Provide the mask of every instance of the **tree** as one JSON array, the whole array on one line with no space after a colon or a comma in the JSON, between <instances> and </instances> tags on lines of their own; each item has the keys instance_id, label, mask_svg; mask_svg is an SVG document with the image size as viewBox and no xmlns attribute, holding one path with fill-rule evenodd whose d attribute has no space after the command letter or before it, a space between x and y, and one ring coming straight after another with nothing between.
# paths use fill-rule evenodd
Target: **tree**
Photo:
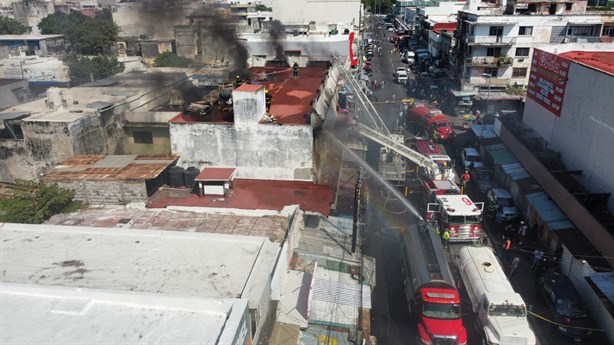
<instances>
[{"instance_id":1,"label":"tree","mask_svg":"<svg viewBox=\"0 0 614 345\"><path fill-rule=\"evenodd\" d=\"M194 62L193 61L184 57L180 57L174 54L169 52L165 52L157 56L154 61L154 67L187 67Z\"/></svg>"},{"instance_id":2,"label":"tree","mask_svg":"<svg viewBox=\"0 0 614 345\"><path fill-rule=\"evenodd\" d=\"M4 199L0 200L0 222L39 224L45 221L55 214L73 212L81 208L83 203L74 200L75 191L59 188L56 184L48 185L38 182L18 180L8 199Z\"/></svg>"},{"instance_id":3,"label":"tree","mask_svg":"<svg viewBox=\"0 0 614 345\"><path fill-rule=\"evenodd\" d=\"M366 7L370 8L372 13L380 13L378 14L390 13L392 9L393 5L393 4L392 0L364 0L362 1L365 6Z\"/></svg>"},{"instance_id":4,"label":"tree","mask_svg":"<svg viewBox=\"0 0 614 345\"><path fill-rule=\"evenodd\" d=\"M82 56L73 52L66 55L62 58L65 64L69 67L70 71L71 83L73 86L80 85L84 83L90 82L92 78L96 80L105 78L115 74L120 73L124 70L124 65L117 60L117 58L113 57L98 55L100 56L90 57Z\"/></svg>"},{"instance_id":5,"label":"tree","mask_svg":"<svg viewBox=\"0 0 614 345\"><path fill-rule=\"evenodd\" d=\"M112 21L112 14L110 10L106 9L98 11L95 17L88 17L79 12L75 11L68 14L56 12L42 19L38 26L43 34L63 34L66 40L69 44L72 50L84 55L93 55L102 54L109 51L112 45L116 41L120 28Z\"/></svg>"},{"instance_id":6,"label":"tree","mask_svg":"<svg viewBox=\"0 0 614 345\"><path fill-rule=\"evenodd\" d=\"M23 34L29 31L29 28L23 25L19 22L13 19L8 17L0 16L0 34Z\"/></svg>"}]
</instances>

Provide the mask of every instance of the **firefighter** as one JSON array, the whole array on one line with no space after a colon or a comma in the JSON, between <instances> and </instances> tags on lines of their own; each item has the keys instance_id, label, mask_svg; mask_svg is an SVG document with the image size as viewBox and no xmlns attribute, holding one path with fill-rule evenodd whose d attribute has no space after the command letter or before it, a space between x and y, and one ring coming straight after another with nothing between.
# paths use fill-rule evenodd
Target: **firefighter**
<instances>
[{"instance_id":1,"label":"firefighter","mask_svg":"<svg viewBox=\"0 0 614 345\"><path fill-rule=\"evenodd\" d=\"M238 87L242 85L243 83L243 81L239 75L237 75L236 78L235 87Z\"/></svg>"},{"instance_id":2,"label":"firefighter","mask_svg":"<svg viewBox=\"0 0 614 345\"><path fill-rule=\"evenodd\" d=\"M409 106L412 107L414 106L415 102L413 98L410 98L408 104L409 102Z\"/></svg>"},{"instance_id":3,"label":"firefighter","mask_svg":"<svg viewBox=\"0 0 614 345\"><path fill-rule=\"evenodd\" d=\"M294 62L293 69L293 79L298 79L299 67L298 63L296 62Z\"/></svg>"},{"instance_id":4,"label":"firefighter","mask_svg":"<svg viewBox=\"0 0 614 345\"><path fill-rule=\"evenodd\" d=\"M465 170L464 174L460 176L462 177L460 178L461 182L461 193L465 193L465 189L470 179L470 177L469 170Z\"/></svg>"},{"instance_id":5,"label":"firefighter","mask_svg":"<svg viewBox=\"0 0 614 345\"><path fill-rule=\"evenodd\" d=\"M268 113L270 112L272 97L270 94L268 89L266 90L265 91L266 108L266 112Z\"/></svg>"},{"instance_id":6,"label":"firefighter","mask_svg":"<svg viewBox=\"0 0 614 345\"><path fill-rule=\"evenodd\" d=\"M446 228L443 233L442 236L443 247L446 249L448 249L449 246L448 245L450 237L449 230Z\"/></svg>"}]
</instances>

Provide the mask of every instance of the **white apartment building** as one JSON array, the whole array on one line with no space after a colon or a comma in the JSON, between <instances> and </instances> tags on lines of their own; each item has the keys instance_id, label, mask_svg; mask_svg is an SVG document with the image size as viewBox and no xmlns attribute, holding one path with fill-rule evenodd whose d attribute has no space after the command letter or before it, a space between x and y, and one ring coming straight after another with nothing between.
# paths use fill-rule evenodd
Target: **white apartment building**
<instances>
[{"instance_id":1,"label":"white apartment building","mask_svg":"<svg viewBox=\"0 0 614 345\"><path fill-rule=\"evenodd\" d=\"M463 90L485 91L489 89L496 90L504 90L510 85L527 86L529 71L533 49L575 42L600 42L603 36L607 36L614 32L614 16L597 12L592 13L586 12L586 2L582 1L568 3L525 0L504 8L459 11L456 33L457 43L456 48L450 59L451 65L456 66L455 75L460 81Z\"/></svg>"}]
</instances>

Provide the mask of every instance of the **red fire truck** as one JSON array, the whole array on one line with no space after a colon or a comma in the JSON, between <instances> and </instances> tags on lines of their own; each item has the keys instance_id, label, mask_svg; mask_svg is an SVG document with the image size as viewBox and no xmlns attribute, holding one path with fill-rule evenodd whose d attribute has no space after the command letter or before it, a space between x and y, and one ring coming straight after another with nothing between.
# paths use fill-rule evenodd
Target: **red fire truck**
<instances>
[{"instance_id":1,"label":"red fire truck","mask_svg":"<svg viewBox=\"0 0 614 345\"><path fill-rule=\"evenodd\" d=\"M436 222L439 227L440 231L447 229L450 235L450 241L463 242L476 242L480 240L481 234L481 225L482 211L484 206L484 202L475 203L466 195L432 195L431 196L431 202L427 203L426 219Z\"/></svg>"},{"instance_id":2,"label":"red fire truck","mask_svg":"<svg viewBox=\"0 0 614 345\"><path fill-rule=\"evenodd\" d=\"M428 136L432 137L433 133L437 133L438 138L445 140L455 136L451 123L441 110L433 107L427 104L415 103L415 105L409 107L406 116L407 124L425 130Z\"/></svg>"},{"instance_id":3,"label":"red fire truck","mask_svg":"<svg viewBox=\"0 0 614 345\"><path fill-rule=\"evenodd\" d=\"M402 249L405 290L410 313L418 319L418 344L439 344L462 345L467 344L467 334L462 322L460 299L452 273L447 261L440 238L433 227L425 224L413 225L402 233Z\"/></svg>"}]
</instances>

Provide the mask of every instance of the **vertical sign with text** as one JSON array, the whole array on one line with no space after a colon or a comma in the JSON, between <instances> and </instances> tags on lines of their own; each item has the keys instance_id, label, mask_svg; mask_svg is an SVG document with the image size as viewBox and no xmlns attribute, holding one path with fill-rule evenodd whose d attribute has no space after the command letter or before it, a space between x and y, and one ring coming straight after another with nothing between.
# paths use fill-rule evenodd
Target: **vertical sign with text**
<instances>
[{"instance_id":1,"label":"vertical sign with text","mask_svg":"<svg viewBox=\"0 0 614 345\"><path fill-rule=\"evenodd\" d=\"M527 96L543 106L555 115L560 117L563 104L564 96L571 60L538 49L534 49L528 87L527 92Z\"/></svg>"}]
</instances>

